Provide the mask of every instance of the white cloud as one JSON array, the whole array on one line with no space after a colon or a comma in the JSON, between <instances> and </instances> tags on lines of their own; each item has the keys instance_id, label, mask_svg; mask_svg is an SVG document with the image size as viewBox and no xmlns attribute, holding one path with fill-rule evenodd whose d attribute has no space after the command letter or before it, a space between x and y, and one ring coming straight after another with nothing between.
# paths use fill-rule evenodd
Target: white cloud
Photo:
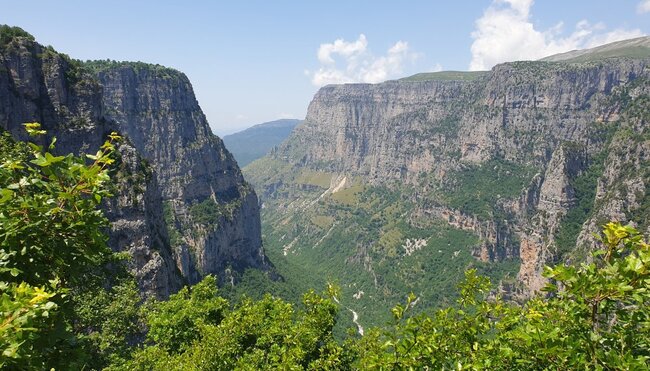
<instances>
[{"instance_id":1,"label":"white cloud","mask_svg":"<svg viewBox=\"0 0 650 371\"><path fill-rule=\"evenodd\" d=\"M536 30L530 19L530 11L534 0L493 0L492 4L486 9L482 17L475 22L475 29L472 33L473 43L471 47L472 58L469 70L486 70L498 63L517 60L535 60L543 57L576 49L592 47L615 41L636 37L643 36L642 32L638 29L629 30L621 29L605 32L605 27L602 23L592 24L585 20L578 22L572 33L567 36L562 36L563 26L562 22L546 30ZM647 4L650 0L644 0Z\"/></svg>"},{"instance_id":2,"label":"white cloud","mask_svg":"<svg viewBox=\"0 0 650 371\"><path fill-rule=\"evenodd\" d=\"M354 57L364 53L367 49L367 41L365 35L361 34L356 42L347 42L342 39L338 39L333 43L321 44L318 51L318 58L321 63L326 64L335 64L335 60L332 58L332 54L338 54L347 58L354 58Z\"/></svg>"},{"instance_id":3,"label":"white cloud","mask_svg":"<svg viewBox=\"0 0 650 371\"><path fill-rule=\"evenodd\" d=\"M640 14L646 13L650 12L650 0L642 0L637 6L637 12Z\"/></svg>"},{"instance_id":4,"label":"white cloud","mask_svg":"<svg viewBox=\"0 0 650 371\"><path fill-rule=\"evenodd\" d=\"M368 42L365 35L361 34L356 41L349 42L339 38L332 43L320 44L317 55L321 66L317 71L311 72L306 70L305 74L311 77L312 83L317 86L335 83L347 83L356 82L377 83L399 75L405 62L412 61L417 58L417 54L410 51L407 42L399 41L387 50L385 55L377 57L372 54L368 47Z\"/></svg>"},{"instance_id":5,"label":"white cloud","mask_svg":"<svg viewBox=\"0 0 650 371\"><path fill-rule=\"evenodd\" d=\"M246 115L242 114L238 114L234 117L236 118L234 119L239 121L248 119L248 117Z\"/></svg>"},{"instance_id":6,"label":"white cloud","mask_svg":"<svg viewBox=\"0 0 650 371\"><path fill-rule=\"evenodd\" d=\"M439 72L443 70L443 66L439 63L437 63L428 71L431 72Z\"/></svg>"}]
</instances>

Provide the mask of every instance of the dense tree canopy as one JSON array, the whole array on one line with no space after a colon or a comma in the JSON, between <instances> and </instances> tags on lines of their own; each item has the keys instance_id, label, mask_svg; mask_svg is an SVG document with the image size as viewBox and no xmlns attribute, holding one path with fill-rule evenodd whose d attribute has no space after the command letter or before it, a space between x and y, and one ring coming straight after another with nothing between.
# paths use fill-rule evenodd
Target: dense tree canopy
<instances>
[{"instance_id":1,"label":"dense tree canopy","mask_svg":"<svg viewBox=\"0 0 650 371\"><path fill-rule=\"evenodd\" d=\"M14 142L8 134L0 136L0 308L3 318L0 330L0 366L21 369L103 369L125 370L200 369L488 369L492 370L589 369L648 369L650 360L650 247L634 228L616 223L605 224L601 239L602 250L594 252L591 262L575 266L561 265L545 270L549 283L544 292L522 304L503 299L487 279L468 269L457 305L431 313L411 314L417 298L413 295L392 309L393 323L383 328L370 329L360 338L352 330L344 340L335 339L332 333L339 309L335 286L320 295L310 290L298 305L267 295L259 301L244 298L233 305L218 294L216 278L209 276L195 286L185 287L166 301L142 301L133 279L118 264L123 257L108 250L104 233L107 222L99 208L103 198L110 196L109 168L113 166L116 136L112 134L96 154L84 158L71 155L57 156L50 153L55 141L48 147ZM37 124L25 125L31 135L44 134Z\"/></svg>"},{"instance_id":2,"label":"dense tree canopy","mask_svg":"<svg viewBox=\"0 0 650 371\"><path fill-rule=\"evenodd\" d=\"M105 290L102 285L109 276L102 267L109 261L117 258L107 247L104 229L108 222L98 207L103 198L110 195L109 167L113 164L114 143L120 138L113 133L96 154L80 157L72 155L58 156L52 154L56 139L46 148L33 143L15 142L8 133L2 133L0 139L0 306L3 318L0 334L0 365L7 367L39 369L60 365L65 368L88 363L94 353L92 341L86 341L90 328L101 328L100 322L89 323L83 307L93 303L79 300L85 292L91 291L96 300L123 290L122 283L116 283L113 289ZM36 122L24 125L30 136L41 136L45 133ZM131 297L139 298L132 284ZM102 305L100 314L111 309Z\"/></svg>"}]
</instances>

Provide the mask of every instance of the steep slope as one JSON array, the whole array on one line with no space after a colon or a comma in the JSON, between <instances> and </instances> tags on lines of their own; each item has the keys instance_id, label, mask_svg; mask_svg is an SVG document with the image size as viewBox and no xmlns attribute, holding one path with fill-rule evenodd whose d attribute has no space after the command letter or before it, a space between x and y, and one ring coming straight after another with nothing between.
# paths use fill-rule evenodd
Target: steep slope
<instances>
[{"instance_id":1,"label":"steep slope","mask_svg":"<svg viewBox=\"0 0 650 371\"><path fill-rule=\"evenodd\" d=\"M266 155L271 149L284 141L301 121L294 119L282 119L256 125L236 133L224 136L223 141L226 147L233 155L239 166L243 168L251 162Z\"/></svg>"},{"instance_id":2,"label":"steep slope","mask_svg":"<svg viewBox=\"0 0 650 371\"><path fill-rule=\"evenodd\" d=\"M571 62L582 62L601 59L611 57L624 57L645 58L650 57L650 37L646 36L607 44L594 48L579 50L575 50L564 53L554 55L541 59L541 61L558 62L558 61Z\"/></svg>"},{"instance_id":3,"label":"steep slope","mask_svg":"<svg viewBox=\"0 0 650 371\"><path fill-rule=\"evenodd\" d=\"M102 101L105 111L105 118L115 122L120 132L124 133L143 156L150 161L161 188L166 221L176 262L182 273L193 284L206 274L215 272L230 281L234 272L250 267L263 267L263 254L261 246L258 202L255 192L244 180L236 163L219 138L211 133L208 123L193 94L191 85L186 76L172 69L135 63L95 62L91 64L103 88Z\"/></svg>"},{"instance_id":4,"label":"steep slope","mask_svg":"<svg viewBox=\"0 0 650 371\"><path fill-rule=\"evenodd\" d=\"M309 282L338 281L343 285L342 302L359 313L359 322L364 325L382 320L375 308L393 304L410 290L418 294L420 307L431 307L454 299L449 294L466 268L474 266L498 281L508 295L525 296L543 287L542 265L561 259L578 259L589 243L589 236L603 219L637 220L647 229L648 177L647 149L648 145L647 106L650 59L644 58L610 58L581 63L521 62L503 64L484 74L454 77L457 73L376 84L333 85L322 88L313 99L304 122L276 151L246 167L245 174L261 193L265 244L270 257L287 279L300 274ZM620 184L621 191L612 190L610 183Z\"/></svg>"},{"instance_id":5,"label":"steep slope","mask_svg":"<svg viewBox=\"0 0 650 371\"><path fill-rule=\"evenodd\" d=\"M100 62L85 65L38 43L24 31L0 46L0 125L18 138L25 138L21 123L39 121L51 136L58 136L58 152L77 152L97 148L107 133L114 130L124 135L127 140L120 147L121 160L115 174L118 180L116 197L107 202L107 214L112 223L109 242L112 249L130 252L133 257L131 264L143 291L163 297L177 290L185 282L195 282L205 274L214 273L228 280L247 267L265 268L260 235L259 213L256 194L243 179L238 167L219 139L211 133L186 77L177 71L142 63L122 63Z\"/></svg>"}]
</instances>

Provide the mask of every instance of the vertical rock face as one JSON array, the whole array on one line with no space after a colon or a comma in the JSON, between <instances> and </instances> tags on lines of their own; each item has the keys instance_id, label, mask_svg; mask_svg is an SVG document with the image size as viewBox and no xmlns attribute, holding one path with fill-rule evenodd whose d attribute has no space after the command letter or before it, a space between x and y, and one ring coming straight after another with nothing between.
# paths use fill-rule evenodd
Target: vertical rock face
<instances>
[{"instance_id":1,"label":"vertical rock face","mask_svg":"<svg viewBox=\"0 0 650 371\"><path fill-rule=\"evenodd\" d=\"M236 163L219 138L212 134L206 119L194 96L191 85L186 76L174 70L156 66L124 63L96 65L98 78L103 88L102 100L106 118L116 123L119 130L129 138L137 150L151 163L167 209L167 225L181 235L172 242L178 266L192 284L208 273L223 275L227 269L241 270L246 267L263 267L263 257L257 197L251 187L246 184ZM205 221L198 211L209 214L209 220Z\"/></svg>"},{"instance_id":2,"label":"vertical rock face","mask_svg":"<svg viewBox=\"0 0 650 371\"><path fill-rule=\"evenodd\" d=\"M650 82L646 80L625 89L625 96L629 101L627 108L622 111L618 118L620 122L627 123L613 136L603 164L602 176L597 179L594 202L594 209L590 216L584 223L577 240L578 248L585 250L593 249L597 244L590 231L596 229L604 220L630 221L647 234L650 234Z\"/></svg>"},{"instance_id":3,"label":"vertical rock face","mask_svg":"<svg viewBox=\"0 0 650 371\"><path fill-rule=\"evenodd\" d=\"M244 181L236 164L219 138L212 134L186 77L177 71L141 63L94 63L83 65L34 42L29 37L17 37L0 48L0 126L18 138L26 139L21 123L38 121L48 131L48 135L58 137L57 150L62 153L96 150L110 131L119 131L126 139L119 147L119 165L116 172L118 194L106 204L106 213L110 221L109 244L113 249L130 252L133 257L131 265L143 291L162 297L174 292L185 282L195 282L209 272L230 279L246 267L266 268L261 245L259 214L255 192Z\"/></svg>"},{"instance_id":4,"label":"vertical rock face","mask_svg":"<svg viewBox=\"0 0 650 371\"><path fill-rule=\"evenodd\" d=\"M113 197L106 200L105 214L111 222L109 233L109 246L115 250L128 251L132 258L130 262L132 270L142 290L149 294L164 298L178 290L184 281L174 261L173 254L169 242L169 238L163 216L161 191L158 183L151 170L144 165L144 160L133 146L126 144L121 144L118 148L120 156L119 168L115 176L118 191Z\"/></svg>"},{"instance_id":5,"label":"vertical rock face","mask_svg":"<svg viewBox=\"0 0 650 371\"><path fill-rule=\"evenodd\" d=\"M310 104L305 122L296 128L290 138L279 149L276 156L302 163L308 166L315 164L324 165L332 171L359 173L375 180L398 179L415 172L422 166L428 167L435 155L428 150L434 146L446 147L447 142L442 132L450 127L444 118L457 119L447 113L455 98L474 93L464 83L453 81L428 81L409 84L397 82L389 82L377 85L366 84L332 85L320 89ZM434 135L419 136L429 132Z\"/></svg>"},{"instance_id":6,"label":"vertical rock face","mask_svg":"<svg viewBox=\"0 0 650 371\"><path fill-rule=\"evenodd\" d=\"M574 148L569 148L565 145L560 145L554 152L541 179L532 182L530 188L524 192L525 196L531 193L535 194L533 202L524 201L532 217L520 223L525 226L525 231L518 233L521 241L520 248L521 265L518 275L519 280L525 284L528 289L534 292L542 289L547 282L542 276L544 265L549 263L554 254L553 250L555 237L566 214L576 203L575 191L571 183L586 166L585 154Z\"/></svg>"},{"instance_id":7,"label":"vertical rock face","mask_svg":"<svg viewBox=\"0 0 650 371\"><path fill-rule=\"evenodd\" d=\"M274 161L279 171L289 168L293 171L319 171L360 179L359 183L390 188L410 195L408 201L415 204L414 213L432 216L457 228L474 232L481 239L473 254L481 260L521 259L518 276L526 292L538 291L544 284L541 274L544 265L562 259L572 259L573 251L560 251L556 238L571 235L578 247L593 244L589 237L607 218L626 222L637 218L644 229L648 226L648 150L648 86L650 79L650 61L646 58L606 58L577 63L541 62L518 62L499 65L489 72L469 79L418 81L392 81L375 85L361 84L326 86L317 93L310 105L306 119L266 161ZM255 184L270 199L269 206L281 211L299 202L293 199L282 200L289 193L277 176L268 176ZM487 166L497 168L506 163L507 173L490 176ZM514 189L508 178L525 179L525 184ZM476 186L453 188L461 181L475 182ZM576 232L568 232L564 225L578 225ZM468 192L466 196L453 194L455 188Z\"/></svg>"},{"instance_id":8,"label":"vertical rock face","mask_svg":"<svg viewBox=\"0 0 650 371\"><path fill-rule=\"evenodd\" d=\"M440 219L444 221L454 228L474 233L479 237L480 243L471 253L482 262L487 262L507 259L511 259L518 256L518 252L515 248L514 243L511 239L512 232L509 225L503 221L487 220L482 220L476 216L466 214L459 210L443 206L429 205L421 209L425 217Z\"/></svg>"},{"instance_id":9,"label":"vertical rock face","mask_svg":"<svg viewBox=\"0 0 650 371\"><path fill-rule=\"evenodd\" d=\"M544 176L544 180L540 188L537 209L541 211L565 213L575 202L575 192L570 183L570 179L575 178L585 166L585 161L581 159L582 154L576 151L569 151L565 146L560 146L554 152L549 162Z\"/></svg>"},{"instance_id":10,"label":"vertical rock face","mask_svg":"<svg viewBox=\"0 0 650 371\"><path fill-rule=\"evenodd\" d=\"M488 74L473 81L456 81L388 82L374 85L368 84L333 85L322 88L315 96L309 107L306 119L276 153L276 158L284 158L310 166L327 167L334 171L359 173L383 182L388 179L408 180L419 173L434 167L448 168L458 161L480 163L495 157L543 166L558 145L565 140L588 146L594 152L598 143L590 143L590 124L603 114L599 100L611 93L616 86L621 86L647 72L645 60L618 60L584 65L536 62L517 62L497 66Z\"/></svg>"}]
</instances>

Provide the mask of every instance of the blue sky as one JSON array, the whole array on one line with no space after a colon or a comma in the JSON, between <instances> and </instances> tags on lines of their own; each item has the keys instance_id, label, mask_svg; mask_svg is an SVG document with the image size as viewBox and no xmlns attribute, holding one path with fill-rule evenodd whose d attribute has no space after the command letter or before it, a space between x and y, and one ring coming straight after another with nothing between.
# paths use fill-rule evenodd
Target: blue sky
<instances>
[{"instance_id":1,"label":"blue sky","mask_svg":"<svg viewBox=\"0 0 650 371\"><path fill-rule=\"evenodd\" d=\"M215 133L223 135L263 122L283 117L303 118L310 100L321 84L346 82L377 82L427 71L446 70L488 69L502 61L537 58L550 54L650 33L650 0L571 0L546 0L384 1L379 0L301 1L57 1L1 0L0 22L21 27L34 35L38 41L79 59L139 60L173 67L186 73L192 82L198 99Z\"/></svg>"}]
</instances>

